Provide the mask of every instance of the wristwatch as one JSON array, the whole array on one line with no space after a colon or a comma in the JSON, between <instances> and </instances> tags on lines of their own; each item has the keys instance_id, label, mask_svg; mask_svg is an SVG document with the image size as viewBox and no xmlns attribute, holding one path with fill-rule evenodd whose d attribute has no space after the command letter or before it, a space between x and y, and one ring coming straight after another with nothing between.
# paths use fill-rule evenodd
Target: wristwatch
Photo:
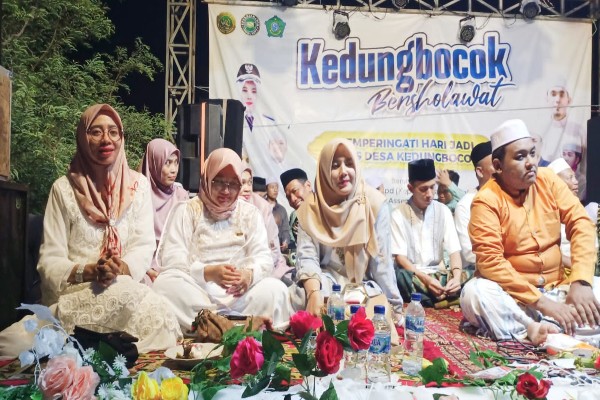
<instances>
[{"instance_id":1,"label":"wristwatch","mask_svg":"<svg viewBox=\"0 0 600 400\"><path fill-rule=\"evenodd\" d=\"M75 279L76 283L82 283L84 282L83 278L83 274L85 265L81 264L79 264L76 271L75 275Z\"/></svg>"}]
</instances>

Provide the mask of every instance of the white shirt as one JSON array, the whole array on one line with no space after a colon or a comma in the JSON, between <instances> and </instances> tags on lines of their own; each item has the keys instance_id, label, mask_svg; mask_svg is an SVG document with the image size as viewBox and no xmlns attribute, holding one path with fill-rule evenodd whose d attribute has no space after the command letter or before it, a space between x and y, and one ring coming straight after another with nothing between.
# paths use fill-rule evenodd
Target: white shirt
<instances>
[{"instance_id":1,"label":"white shirt","mask_svg":"<svg viewBox=\"0 0 600 400\"><path fill-rule=\"evenodd\" d=\"M414 206L411 198L408 202L400 204L392 213L392 221L391 228L392 236L391 251L393 255L404 255L420 270L426 273L433 273L437 272L445 250L449 255L461 250L451 211L444 204L434 201L423 212Z\"/></svg>"},{"instance_id":2,"label":"white shirt","mask_svg":"<svg viewBox=\"0 0 600 400\"><path fill-rule=\"evenodd\" d=\"M463 266L475 265L476 261L476 257L472 251L472 244L469 236L468 229L470 218L470 209L472 201L476 194L476 189L468 192L457 204L454 215L454 220L457 233L461 248L461 255Z\"/></svg>"}]
</instances>

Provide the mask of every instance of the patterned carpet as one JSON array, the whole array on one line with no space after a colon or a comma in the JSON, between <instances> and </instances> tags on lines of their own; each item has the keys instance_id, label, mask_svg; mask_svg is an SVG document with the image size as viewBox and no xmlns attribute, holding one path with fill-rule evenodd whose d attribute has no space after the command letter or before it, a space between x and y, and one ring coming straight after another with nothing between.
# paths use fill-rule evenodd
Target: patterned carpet
<instances>
[{"instance_id":1,"label":"patterned carpet","mask_svg":"<svg viewBox=\"0 0 600 400\"><path fill-rule=\"evenodd\" d=\"M444 357L449 363L452 370L459 375L474 372L479 369L469 359L469 352L473 348L473 344L482 350L487 349L496 350L496 343L488 339L477 337L460 331L459 324L462 317L461 311L427 309L426 330L424 346L424 355L426 359L432 360L438 357ZM181 366L177 361L168 359L163 352L155 352L141 355L131 372L134 373L138 371L152 371L161 366L167 367L183 378L189 378L190 367ZM22 370L18 360L4 362L0 362L0 384L19 384L26 383L32 376L32 369ZM392 372L399 372L402 353L392 357ZM294 350L291 345L286 347L289 358ZM402 334L402 330L398 331Z\"/></svg>"}]
</instances>

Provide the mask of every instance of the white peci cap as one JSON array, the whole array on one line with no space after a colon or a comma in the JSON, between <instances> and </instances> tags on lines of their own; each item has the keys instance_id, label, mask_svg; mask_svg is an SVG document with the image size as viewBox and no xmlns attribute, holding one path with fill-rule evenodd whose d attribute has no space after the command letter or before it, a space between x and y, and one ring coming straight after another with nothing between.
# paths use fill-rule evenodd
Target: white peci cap
<instances>
[{"instance_id":1,"label":"white peci cap","mask_svg":"<svg viewBox=\"0 0 600 400\"><path fill-rule=\"evenodd\" d=\"M492 148L492 152L501 147L520 139L532 137L523 121L519 119L513 119L511 120L507 120L494 130L490 137Z\"/></svg>"},{"instance_id":2,"label":"white peci cap","mask_svg":"<svg viewBox=\"0 0 600 400\"><path fill-rule=\"evenodd\" d=\"M571 168L564 158L558 158L550 163L547 167L551 169L557 174L565 170L570 170Z\"/></svg>"}]
</instances>

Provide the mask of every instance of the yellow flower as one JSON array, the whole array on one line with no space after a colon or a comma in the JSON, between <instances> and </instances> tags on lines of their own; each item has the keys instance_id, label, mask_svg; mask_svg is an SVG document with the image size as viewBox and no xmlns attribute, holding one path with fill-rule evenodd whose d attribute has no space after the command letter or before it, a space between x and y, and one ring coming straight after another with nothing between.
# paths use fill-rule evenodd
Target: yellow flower
<instances>
[{"instance_id":1,"label":"yellow flower","mask_svg":"<svg viewBox=\"0 0 600 400\"><path fill-rule=\"evenodd\" d=\"M145 372L141 372L138 378L132 386L131 391L132 396L134 400L161 400L161 395L160 390L158 384L155 380L150 378Z\"/></svg>"},{"instance_id":2,"label":"yellow flower","mask_svg":"<svg viewBox=\"0 0 600 400\"><path fill-rule=\"evenodd\" d=\"M162 400L188 400L188 387L184 383L180 377L174 377L172 378L164 379L161 384Z\"/></svg>"}]
</instances>

